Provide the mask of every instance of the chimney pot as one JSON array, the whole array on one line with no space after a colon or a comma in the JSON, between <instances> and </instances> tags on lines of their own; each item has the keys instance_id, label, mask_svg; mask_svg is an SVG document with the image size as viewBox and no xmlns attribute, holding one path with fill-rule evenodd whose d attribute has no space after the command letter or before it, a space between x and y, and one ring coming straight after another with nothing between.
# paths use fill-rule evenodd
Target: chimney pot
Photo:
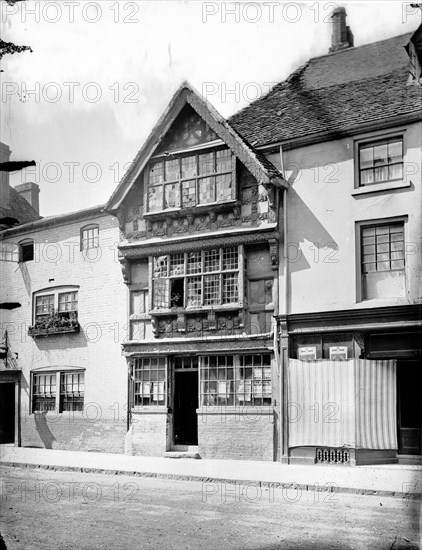
<instances>
[{"instance_id":1,"label":"chimney pot","mask_svg":"<svg viewBox=\"0 0 422 550\"><path fill-rule=\"evenodd\" d=\"M24 183L18 185L14 187L15 191L19 193L34 209L39 216L39 196L40 190L38 184L32 182L28 182Z\"/></svg>"},{"instance_id":2,"label":"chimney pot","mask_svg":"<svg viewBox=\"0 0 422 550\"><path fill-rule=\"evenodd\" d=\"M329 52L334 52L351 47L353 47L353 35L350 29L346 24L346 17L347 15L345 7L339 6L333 10L331 18L333 22L332 39L332 46L330 47Z\"/></svg>"}]
</instances>

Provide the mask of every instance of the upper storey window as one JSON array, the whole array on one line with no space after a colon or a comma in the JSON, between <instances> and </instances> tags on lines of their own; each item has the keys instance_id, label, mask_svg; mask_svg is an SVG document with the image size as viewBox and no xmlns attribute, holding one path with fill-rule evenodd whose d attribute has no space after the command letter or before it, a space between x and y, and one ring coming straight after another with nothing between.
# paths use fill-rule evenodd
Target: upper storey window
<instances>
[{"instance_id":1,"label":"upper storey window","mask_svg":"<svg viewBox=\"0 0 422 550\"><path fill-rule=\"evenodd\" d=\"M91 248L95 248L99 247L99 226L96 224L91 224L86 226L81 229L81 235L80 246L81 250L86 250Z\"/></svg>"},{"instance_id":2,"label":"upper storey window","mask_svg":"<svg viewBox=\"0 0 422 550\"><path fill-rule=\"evenodd\" d=\"M359 185L364 186L403 179L403 137L395 137L375 142L366 143L359 146L359 177L360 175Z\"/></svg>"},{"instance_id":3,"label":"upper storey window","mask_svg":"<svg viewBox=\"0 0 422 550\"><path fill-rule=\"evenodd\" d=\"M234 173L235 159L228 148L180 156L175 158L158 160L150 164L148 171L148 212L158 212L170 209L186 208L228 201L235 199L235 178Z\"/></svg>"}]
</instances>

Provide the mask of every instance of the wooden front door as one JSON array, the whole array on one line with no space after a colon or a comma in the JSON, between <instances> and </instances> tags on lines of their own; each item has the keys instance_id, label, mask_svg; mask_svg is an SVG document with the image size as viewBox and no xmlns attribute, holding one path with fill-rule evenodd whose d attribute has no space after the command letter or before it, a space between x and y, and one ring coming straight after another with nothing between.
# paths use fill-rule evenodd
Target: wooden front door
<instances>
[{"instance_id":1,"label":"wooden front door","mask_svg":"<svg viewBox=\"0 0 422 550\"><path fill-rule=\"evenodd\" d=\"M412 455L422 455L422 443L421 439L422 429L422 365L420 361L416 360L398 360L397 365L398 400L398 450L399 454Z\"/></svg>"},{"instance_id":2,"label":"wooden front door","mask_svg":"<svg viewBox=\"0 0 422 550\"><path fill-rule=\"evenodd\" d=\"M15 439L15 383L0 383L0 443L14 443Z\"/></svg>"},{"instance_id":3,"label":"wooden front door","mask_svg":"<svg viewBox=\"0 0 422 550\"><path fill-rule=\"evenodd\" d=\"M198 403L198 370L188 370L184 371L175 371L174 402L174 443L177 445L198 445L198 439L197 413Z\"/></svg>"}]
</instances>

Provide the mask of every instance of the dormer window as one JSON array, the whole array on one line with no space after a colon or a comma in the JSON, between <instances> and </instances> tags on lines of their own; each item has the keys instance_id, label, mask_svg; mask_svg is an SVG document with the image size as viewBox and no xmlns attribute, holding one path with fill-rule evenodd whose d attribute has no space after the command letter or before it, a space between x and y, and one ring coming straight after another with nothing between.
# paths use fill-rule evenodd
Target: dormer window
<instances>
[{"instance_id":1,"label":"dormer window","mask_svg":"<svg viewBox=\"0 0 422 550\"><path fill-rule=\"evenodd\" d=\"M148 212L158 212L173 209L187 208L229 201L236 199L235 180L235 158L228 148L209 151L203 151L193 154L183 154L179 156L170 158L162 158L154 161L149 165L148 174Z\"/></svg>"}]
</instances>

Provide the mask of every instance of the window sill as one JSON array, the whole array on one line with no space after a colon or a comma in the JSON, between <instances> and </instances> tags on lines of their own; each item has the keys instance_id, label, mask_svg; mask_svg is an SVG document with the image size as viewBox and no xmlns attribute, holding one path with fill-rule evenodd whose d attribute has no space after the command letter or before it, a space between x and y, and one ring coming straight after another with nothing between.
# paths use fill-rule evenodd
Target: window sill
<instances>
[{"instance_id":1,"label":"window sill","mask_svg":"<svg viewBox=\"0 0 422 550\"><path fill-rule=\"evenodd\" d=\"M166 309L154 310L150 310L149 314L152 318L152 316L165 316L183 314L195 314L208 312L212 311L215 312L234 311L242 309L244 306L238 303L236 304L228 304L212 306L199 306L182 308Z\"/></svg>"},{"instance_id":2,"label":"window sill","mask_svg":"<svg viewBox=\"0 0 422 550\"><path fill-rule=\"evenodd\" d=\"M197 414L218 415L224 414L243 415L260 415L264 414L269 415L273 414L274 407L272 403L271 405L247 405L243 406L239 405L235 406L231 405L225 406L224 405L206 406L205 405L195 410Z\"/></svg>"},{"instance_id":3,"label":"window sill","mask_svg":"<svg viewBox=\"0 0 422 550\"><path fill-rule=\"evenodd\" d=\"M186 216L190 214L196 214L204 212L208 212L210 208L217 212L226 210L240 205L239 201L233 199L228 201L215 202L203 204L195 205L197 206L182 208L184 207L177 208L173 208L159 211L151 212L147 212L143 214L143 217L153 219L155 218L170 217Z\"/></svg>"},{"instance_id":4,"label":"window sill","mask_svg":"<svg viewBox=\"0 0 422 550\"><path fill-rule=\"evenodd\" d=\"M131 412L133 414L168 414L169 410L170 409L166 406L162 405L158 406L136 406L132 407Z\"/></svg>"},{"instance_id":5,"label":"window sill","mask_svg":"<svg viewBox=\"0 0 422 550\"><path fill-rule=\"evenodd\" d=\"M392 182L388 182L376 184L372 184L367 186L363 186L355 189L351 194L354 196L364 195L370 193L389 191L397 189L408 188L411 186L411 182L395 181Z\"/></svg>"}]
</instances>

